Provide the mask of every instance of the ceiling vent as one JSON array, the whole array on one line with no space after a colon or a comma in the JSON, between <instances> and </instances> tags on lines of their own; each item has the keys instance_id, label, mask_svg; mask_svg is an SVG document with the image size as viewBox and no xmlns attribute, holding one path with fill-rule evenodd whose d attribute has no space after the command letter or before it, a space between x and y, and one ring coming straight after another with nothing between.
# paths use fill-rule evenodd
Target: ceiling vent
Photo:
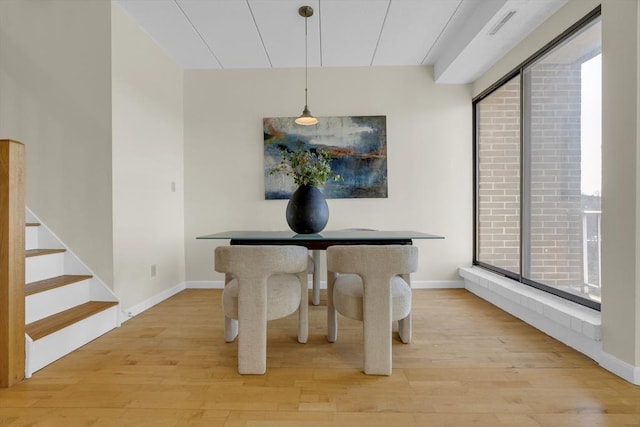
<instances>
[{"instance_id":1,"label":"ceiling vent","mask_svg":"<svg viewBox=\"0 0 640 427\"><path fill-rule=\"evenodd\" d=\"M514 10L512 10L507 12L499 22L490 30L488 34L492 36L496 34L516 13L518 11Z\"/></svg>"}]
</instances>

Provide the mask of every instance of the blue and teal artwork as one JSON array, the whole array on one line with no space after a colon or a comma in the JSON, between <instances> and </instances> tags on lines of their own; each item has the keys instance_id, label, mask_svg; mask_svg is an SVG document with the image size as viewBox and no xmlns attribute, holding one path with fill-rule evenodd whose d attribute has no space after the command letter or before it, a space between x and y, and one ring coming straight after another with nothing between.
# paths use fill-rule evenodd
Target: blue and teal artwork
<instances>
[{"instance_id":1,"label":"blue and teal artwork","mask_svg":"<svg viewBox=\"0 0 640 427\"><path fill-rule=\"evenodd\" d=\"M282 173L270 174L271 169L280 162L282 149L291 152L305 150L319 151L324 149L330 153L332 170L343 178L339 181L329 181L319 188L326 198L388 198L387 176L386 116L349 116L345 117L318 117L319 124L311 126L296 125L294 117L263 118L264 144L265 199L289 199L296 188L292 178Z\"/></svg>"}]
</instances>

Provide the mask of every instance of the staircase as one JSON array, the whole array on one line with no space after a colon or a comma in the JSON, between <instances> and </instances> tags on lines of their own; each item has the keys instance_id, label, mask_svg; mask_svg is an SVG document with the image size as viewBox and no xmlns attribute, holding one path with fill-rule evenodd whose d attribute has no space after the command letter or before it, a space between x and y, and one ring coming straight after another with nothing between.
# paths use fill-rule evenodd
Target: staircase
<instances>
[{"instance_id":1,"label":"staircase","mask_svg":"<svg viewBox=\"0 0 640 427\"><path fill-rule=\"evenodd\" d=\"M104 284L92 275L89 269L50 232L28 209L27 212L25 242L26 246L25 280L26 284L25 295L26 353L25 377L29 378L36 371L120 325L118 299Z\"/></svg>"}]
</instances>

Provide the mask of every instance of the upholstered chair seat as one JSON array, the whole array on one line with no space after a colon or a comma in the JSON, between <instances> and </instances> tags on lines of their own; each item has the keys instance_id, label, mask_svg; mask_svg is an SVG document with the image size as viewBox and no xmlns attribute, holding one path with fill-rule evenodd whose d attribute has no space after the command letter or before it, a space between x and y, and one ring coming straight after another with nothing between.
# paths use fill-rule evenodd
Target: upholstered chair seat
<instances>
[{"instance_id":1,"label":"upholstered chair seat","mask_svg":"<svg viewBox=\"0 0 640 427\"><path fill-rule=\"evenodd\" d=\"M301 295L301 291L300 282L297 276L289 274L278 274L269 277L267 281L267 320L273 320L288 316L296 311L300 305ZM222 299L223 311L225 316L232 319L238 319L238 280L234 277L225 287Z\"/></svg>"},{"instance_id":2,"label":"upholstered chair seat","mask_svg":"<svg viewBox=\"0 0 640 427\"><path fill-rule=\"evenodd\" d=\"M300 246L218 246L215 251L215 271L225 273L225 286L222 297L222 307L225 318L225 341L231 342L238 336L238 371L242 374L264 374L266 370L267 321L288 316L298 311L298 342L306 343L308 336L308 286L307 281L308 259L308 250Z\"/></svg>"},{"instance_id":3,"label":"upholstered chair seat","mask_svg":"<svg viewBox=\"0 0 640 427\"><path fill-rule=\"evenodd\" d=\"M341 274L338 283L338 288L334 287L334 304L337 311L345 316L355 320L363 321L363 293L364 289L361 277L355 274ZM391 280L392 320L396 321L407 318L411 311L411 289L408 283L400 276L393 276Z\"/></svg>"}]
</instances>

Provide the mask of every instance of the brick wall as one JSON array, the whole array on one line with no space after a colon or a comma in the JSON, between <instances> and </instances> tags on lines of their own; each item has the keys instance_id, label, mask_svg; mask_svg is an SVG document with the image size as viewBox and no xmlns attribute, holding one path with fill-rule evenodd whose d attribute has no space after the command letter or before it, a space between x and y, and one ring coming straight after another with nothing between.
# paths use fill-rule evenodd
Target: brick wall
<instances>
[{"instance_id":1,"label":"brick wall","mask_svg":"<svg viewBox=\"0 0 640 427\"><path fill-rule=\"evenodd\" d=\"M520 96L520 78L516 77L478 104L478 122L479 142L478 146L479 166L479 217L478 238L479 260L503 269L519 273L520 269Z\"/></svg>"}]
</instances>

